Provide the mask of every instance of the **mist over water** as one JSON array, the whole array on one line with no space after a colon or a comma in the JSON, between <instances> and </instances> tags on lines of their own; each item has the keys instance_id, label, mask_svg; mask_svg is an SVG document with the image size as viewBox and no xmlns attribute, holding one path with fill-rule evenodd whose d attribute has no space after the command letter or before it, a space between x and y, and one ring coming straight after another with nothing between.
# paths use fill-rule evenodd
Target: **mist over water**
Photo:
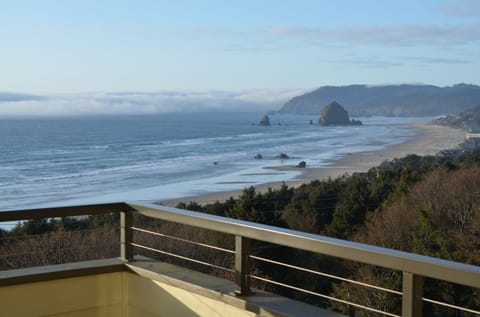
<instances>
[{"instance_id":1,"label":"mist over water","mask_svg":"<svg viewBox=\"0 0 480 317\"><path fill-rule=\"evenodd\" d=\"M271 116L271 127L258 126L262 113L221 113L215 112L128 116L75 117L48 119L18 119L0 120L0 210L82 203L92 203L119 200L151 200L181 197L211 191L241 189L247 186L272 181L289 180L300 172L278 172L263 169L268 166L294 165L303 160L311 167L324 166L330 160L349 153L380 149L386 146L403 142L414 135L414 131L405 124L417 119L395 118L359 118L364 122L364 126L332 127L323 127L316 124L310 125L309 121L318 122L318 116L282 115ZM274 158L282 152L294 158L284 161ZM257 153L262 154L263 160L253 159Z\"/></svg>"}]
</instances>

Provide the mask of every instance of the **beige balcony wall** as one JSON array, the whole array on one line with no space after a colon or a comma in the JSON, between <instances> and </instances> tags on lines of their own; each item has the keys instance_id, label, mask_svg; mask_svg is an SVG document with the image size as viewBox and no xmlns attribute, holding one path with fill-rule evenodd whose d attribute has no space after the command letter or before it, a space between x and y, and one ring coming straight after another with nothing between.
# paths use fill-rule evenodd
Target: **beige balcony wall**
<instances>
[{"instance_id":1,"label":"beige balcony wall","mask_svg":"<svg viewBox=\"0 0 480 317\"><path fill-rule=\"evenodd\" d=\"M29 317L33 316L78 317L88 316L109 317L154 317L164 317L180 316L184 317L245 316L257 316L255 314L214 299L199 295L165 283L155 281L126 272L93 275L14 285L0 287L0 316L16 316Z\"/></svg>"}]
</instances>

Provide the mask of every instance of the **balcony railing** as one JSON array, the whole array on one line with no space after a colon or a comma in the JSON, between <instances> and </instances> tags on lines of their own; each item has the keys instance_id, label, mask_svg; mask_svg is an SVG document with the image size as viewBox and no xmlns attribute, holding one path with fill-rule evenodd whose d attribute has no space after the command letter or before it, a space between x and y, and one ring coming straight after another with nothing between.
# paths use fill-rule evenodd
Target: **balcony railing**
<instances>
[{"instance_id":1,"label":"balcony railing","mask_svg":"<svg viewBox=\"0 0 480 317\"><path fill-rule=\"evenodd\" d=\"M252 295L251 286L252 281L305 293L305 295L343 304L386 316L421 316L424 303L438 305L469 314L480 314L479 307L463 307L424 297L423 292L425 278L454 283L480 290L480 267L384 248L281 228L202 213L151 204L129 203L114 203L112 204L90 205L0 212L0 223L7 222L49 218L60 219L67 217L106 214L119 214L120 218L119 238L120 258L125 261L135 261L135 257L141 250L175 258L201 266L206 266L232 275L237 287L236 293L240 296L248 296ZM355 281L347 278L254 254L252 245L259 242L324 255L401 272L402 278L402 290L396 290L360 281ZM334 297L330 294L324 294L259 275L251 270L253 261L260 262L356 285L401 297L401 314L389 312L361 303L357 303ZM137 216L180 224L193 227L199 230L210 230L232 238L232 247L218 246L168 234L146 227L142 227L134 223ZM178 242L187 243L210 250L210 252L220 252L232 256L232 267L206 261L183 255L175 250L162 250L158 245L149 245L139 238L140 235L149 235L165 239L173 239Z\"/></svg>"}]
</instances>

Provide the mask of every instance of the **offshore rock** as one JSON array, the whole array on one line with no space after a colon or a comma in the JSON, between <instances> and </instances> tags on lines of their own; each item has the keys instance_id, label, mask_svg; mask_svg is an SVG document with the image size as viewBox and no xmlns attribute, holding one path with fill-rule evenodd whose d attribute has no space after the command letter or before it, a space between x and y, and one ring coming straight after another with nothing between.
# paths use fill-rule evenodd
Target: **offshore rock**
<instances>
[{"instance_id":1,"label":"offshore rock","mask_svg":"<svg viewBox=\"0 0 480 317\"><path fill-rule=\"evenodd\" d=\"M275 158L278 159L287 159L291 158L287 155L288 154L282 153L281 154L276 156Z\"/></svg>"},{"instance_id":2,"label":"offshore rock","mask_svg":"<svg viewBox=\"0 0 480 317\"><path fill-rule=\"evenodd\" d=\"M323 108L319 122L322 125L362 125L361 121L354 120L350 120L349 116L347 112L340 104L334 101L327 105Z\"/></svg>"},{"instance_id":3,"label":"offshore rock","mask_svg":"<svg viewBox=\"0 0 480 317\"><path fill-rule=\"evenodd\" d=\"M305 168L306 166L306 162L304 161L300 161L297 165L296 167L301 168Z\"/></svg>"},{"instance_id":4,"label":"offshore rock","mask_svg":"<svg viewBox=\"0 0 480 317\"><path fill-rule=\"evenodd\" d=\"M270 120L268 115L264 115L261 120L259 124L263 126L270 126Z\"/></svg>"}]
</instances>

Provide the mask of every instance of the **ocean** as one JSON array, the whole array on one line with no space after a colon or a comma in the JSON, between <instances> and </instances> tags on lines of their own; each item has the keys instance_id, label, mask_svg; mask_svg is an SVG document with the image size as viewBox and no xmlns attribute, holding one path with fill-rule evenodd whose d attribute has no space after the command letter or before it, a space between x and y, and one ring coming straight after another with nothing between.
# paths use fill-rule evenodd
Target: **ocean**
<instances>
[{"instance_id":1,"label":"ocean","mask_svg":"<svg viewBox=\"0 0 480 317\"><path fill-rule=\"evenodd\" d=\"M129 116L111 116L28 119L0 119L0 210L5 210L118 201L149 201L185 197L215 191L235 190L262 183L289 180L299 175L300 171L278 171L264 169L269 166L294 165L304 160L308 167L319 167L328 165L331 161L349 153L376 150L406 141L415 136L415 130L407 125L420 119L375 117L361 118L363 126L326 127L308 123L318 121L318 116L288 115L270 115L271 126L265 127L258 125L263 113L216 113L181 113ZM283 161L275 157L283 152L292 158ZM261 154L263 159L254 159L256 154Z\"/></svg>"}]
</instances>

